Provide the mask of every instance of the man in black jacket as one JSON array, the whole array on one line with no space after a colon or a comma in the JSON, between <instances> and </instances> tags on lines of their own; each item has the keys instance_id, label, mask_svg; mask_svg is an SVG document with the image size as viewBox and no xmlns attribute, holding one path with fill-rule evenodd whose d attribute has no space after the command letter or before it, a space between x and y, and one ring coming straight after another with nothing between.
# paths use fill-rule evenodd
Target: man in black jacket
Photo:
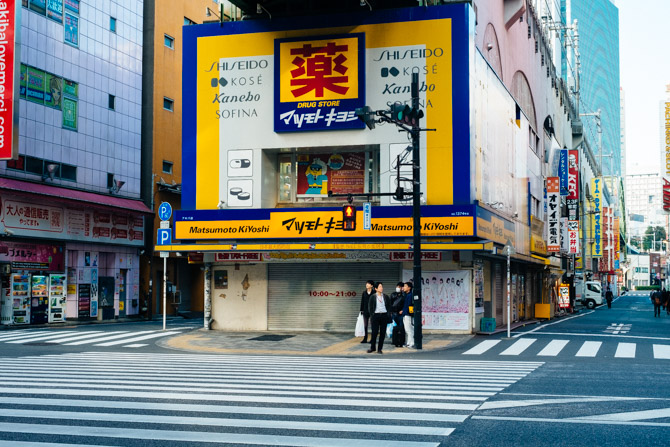
<instances>
[{"instance_id":1,"label":"man in black jacket","mask_svg":"<svg viewBox=\"0 0 670 447\"><path fill-rule=\"evenodd\" d=\"M372 324L372 329L371 348L366 352L371 353L376 350L381 355L386 331L386 327L390 320L391 305L389 296L383 293L383 284L379 281L375 287L376 293L369 298L369 311ZM377 335L379 332L379 342L376 349Z\"/></svg>"},{"instance_id":2,"label":"man in black jacket","mask_svg":"<svg viewBox=\"0 0 670 447\"><path fill-rule=\"evenodd\" d=\"M366 290L362 292L360 311L363 315L364 323L365 334L363 340L360 342L363 344L368 342L367 338L370 314L369 311L369 302L370 296L374 295L374 286L375 284L373 280L368 280L366 283Z\"/></svg>"},{"instance_id":3,"label":"man in black jacket","mask_svg":"<svg viewBox=\"0 0 670 447\"><path fill-rule=\"evenodd\" d=\"M405 343L405 334L403 324L402 309L403 311L404 303L403 282L398 282L396 288L395 292L392 293L390 299L391 303L392 319L395 323L392 334L392 342L395 347L402 347Z\"/></svg>"}]
</instances>

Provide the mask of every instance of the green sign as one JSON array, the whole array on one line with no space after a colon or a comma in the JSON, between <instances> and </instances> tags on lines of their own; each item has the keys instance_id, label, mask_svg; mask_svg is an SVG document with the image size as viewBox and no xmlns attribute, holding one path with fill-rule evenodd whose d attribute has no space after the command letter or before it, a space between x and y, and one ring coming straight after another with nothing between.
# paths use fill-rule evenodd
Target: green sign
<instances>
[{"instance_id":1,"label":"green sign","mask_svg":"<svg viewBox=\"0 0 670 447\"><path fill-rule=\"evenodd\" d=\"M63 122L63 127L68 129L77 130L77 101L66 97L62 98Z\"/></svg>"}]
</instances>

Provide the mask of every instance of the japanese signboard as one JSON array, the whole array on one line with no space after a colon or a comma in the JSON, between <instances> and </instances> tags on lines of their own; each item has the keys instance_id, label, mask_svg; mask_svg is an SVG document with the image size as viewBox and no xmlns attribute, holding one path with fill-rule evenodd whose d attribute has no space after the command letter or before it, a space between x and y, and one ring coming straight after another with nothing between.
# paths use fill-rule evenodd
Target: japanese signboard
<instances>
[{"instance_id":1,"label":"japanese signboard","mask_svg":"<svg viewBox=\"0 0 670 447\"><path fill-rule=\"evenodd\" d=\"M364 124L355 116L355 109L365 105L365 35L361 33L306 39L275 39L275 95L274 126L275 132L350 129L364 128Z\"/></svg>"},{"instance_id":2,"label":"japanese signboard","mask_svg":"<svg viewBox=\"0 0 670 447\"><path fill-rule=\"evenodd\" d=\"M591 219L592 229L591 233L592 235L592 257L603 257L602 225L602 214L600 213L593 214Z\"/></svg>"},{"instance_id":3,"label":"japanese signboard","mask_svg":"<svg viewBox=\"0 0 670 447\"><path fill-rule=\"evenodd\" d=\"M566 202L568 211L568 218L572 220L578 220L579 218L579 154L577 150L568 150L568 194L566 198Z\"/></svg>"},{"instance_id":4,"label":"japanese signboard","mask_svg":"<svg viewBox=\"0 0 670 447\"><path fill-rule=\"evenodd\" d=\"M618 216L614 217L614 243L615 259L619 259L620 245L620 221Z\"/></svg>"},{"instance_id":5,"label":"japanese signboard","mask_svg":"<svg viewBox=\"0 0 670 447\"><path fill-rule=\"evenodd\" d=\"M568 240L568 254L579 254L579 221L575 220L568 220L567 224Z\"/></svg>"},{"instance_id":6,"label":"japanese signboard","mask_svg":"<svg viewBox=\"0 0 670 447\"><path fill-rule=\"evenodd\" d=\"M560 195L565 196L569 195L569 190L568 183L569 179L568 174L568 149L561 149L560 154L558 172L560 183Z\"/></svg>"},{"instance_id":7,"label":"japanese signboard","mask_svg":"<svg viewBox=\"0 0 670 447\"><path fill-rule=\"evenodd\" d=\"M364 153L339 153L334 154L318 154L314 155L304 154L297 156L297 197L327 197L330 190L335 194L361 194L365 192L365 164L366 158Z\"/></svg>"},{"instance_id":8,"label":"japanese signboard","mask_svg":"<svg viewBox=\"0 0 670 447\"><path fill-rule=\"evenodd\" d=\"M569 248L568 247L568 217L561 217L559 222L560 230L560 253L568 253Z\"/></svg>"},{"instance_id":9,"label":"japanese signboard","mask_svg":"<svg viewBox=\"0 0 670 447\"><path fill-rule=\"evenodd\" d=\"M559 307L562 308L570 308L569 285L567 284L561 284L559 287Z\"/></svg>"},{"instance_id":10,"label":"japanese signboard","mask_svg":"<svg viewBox=\"0 0 670 447\"><path fill-rule=\"evenodd\" d=\"M546 182L547 184L547 252L560 252L560 235L559 220L561 216L560 197L560 182L558 177L549 177Z\"/></svg>"},{"instance_id":11,"label":"japanese signboard","mask_svg":"<svg viewBox=\"0 0 670 447\"><path fill-rule=\"evenodd\" d=\"M602 213L602 178L596 177L591 180L591 191L594 203L594 207L593 212L596 213Z\"/></svg>"},{"instance_id":12,"label":"japanese signboard","mask_svg":"<svg viewBox=\"0 0 670 447\"><path fill-rule=\"evenodd\" d=\"M60 272L64 271L64 246L44 244L24 243L4 241L0 243L0 262L5 263L11 263L12 267L18 270L36 270Z\"/></svg>"},{"instance_id":13,"label":"japanese signboard","mask_svg":"<svg viewBox=\"0 0 670 447\"><path fill-rule=\"evenodd\" d=\"M342 208L302 208L280 209L195 211L175 210L175 238L179 240L190 239L260 239L273 238L294 239L309 238L374 237L410 237L414 234L410 207L373 207L370 230L364 230L362 225L363 213L359 212L356 216L359 221L354 231L343 231ZM421 229L421 236L474 236L474 206L433 206L430 212L422 210Z\"/></svg>"},{"instance_id":14,"label":"japanese signboard","mask_svg":"<svg viewBox=\"0 0 670 447\"><path fill-rule=\"evenodd\" d=\"M509 240L517 249L515 235L515 227L513 222L503 218L481 207L477 207L476 231L476 235L481 238L485 238L505 245Z\"/></svg>"}]
</instances>

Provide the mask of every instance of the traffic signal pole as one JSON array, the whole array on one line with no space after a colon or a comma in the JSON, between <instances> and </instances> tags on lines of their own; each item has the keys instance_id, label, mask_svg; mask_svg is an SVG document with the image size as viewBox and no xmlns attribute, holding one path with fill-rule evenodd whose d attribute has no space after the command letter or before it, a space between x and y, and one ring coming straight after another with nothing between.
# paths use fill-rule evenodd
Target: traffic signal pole
<instances>
[{"instance_id":1,"label":"traffic signal pole","mask_svg":"<svg viewBox=\"0 0 670 447\"><path fill-rule=\"evenodd\" d=\"M421 280L422 276L421 251L421 227L420 216L421 212L420 205L421 190L420 165L420 129L418 118L413 124L411 130L413 158L413 184L412 188L413 204L413 270L414 286L413 291L414 323L414 340L416 349L422 349L422 293ZM411 91L412 99L412 110L419 110L419 100L418 73L412 73Z\"/></svg>"}]
</instances>

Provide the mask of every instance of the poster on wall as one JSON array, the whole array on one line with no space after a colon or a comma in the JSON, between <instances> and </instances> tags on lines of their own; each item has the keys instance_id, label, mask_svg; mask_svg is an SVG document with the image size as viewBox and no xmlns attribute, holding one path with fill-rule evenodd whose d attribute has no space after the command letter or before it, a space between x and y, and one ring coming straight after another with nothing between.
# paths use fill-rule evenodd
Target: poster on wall
<instances>
[{"instance_id":1,"label":"poster on wall","mask_svg":"<svg viewBox=\"0 0 670 447\"><path fill-rule=\"evenodd\" d=\"M425 329L470 330L470 319L471 273L467 270L456 270L454 271L423 271L421 280L422 294L422 324ZM403 270L403 281L412 280L413 270Z\"/></svg>"},{"instance_id":2,"label":"poster on wall","mask_svg":"<svg viewBox=\"0 0 670 447\"><path fill-rule=\"evenodd\" d=\"M47 17L59 23L63 23L63 0L47 0Z\"/></svg>"},{"instance_id":3,"label":"poster on wall","mask_svg":"<svg viewBox=\"0 0 670 447\"><path fill-rule=\"evenodd\" d=\"M31 0L30 3L30 9L31 9L43 15L45 14L46 10L46 0Z\"/></svg>"},{"instance_id":4,"label":"poster on wall","mask_svg":"<svg viewBox=\"0 0 670 447\"><path fill-rule=\"evenodd\" d=\"M567 308L570 306L569 289L569 285L567 284L561 284L559 288L559 307L562 308Z\"/></svg>"},{"instance_id":5,"label":"poster on wall","mask_svg":"<svg viewBox=\"0 0 670 447\"><path fill-rule=\"evenodd\" d=\"M65 9L74 13L79 14L80 5L80 0L64 0L64 3Z\"/></svg>"},{"instance_id":6,"label":"poster on wall","mask_svg":"<svg viewBox=\"0 0 670 447\"><path fill-rule=\"evenodd\" d=\"M91 284L78 284L78 318L88 318L90 315L90 308L91 288Z\"/></svg>"},{"instance_id":7,"label":"poster on wall","mask_svg":"<svg viewBox=\"0 0 670 447\"><path fill-rule=\"evenodd\" d=\"M77 101L69 98L63 98L62 103L62 108L63 112L62 117L62 124L64 128L75 130L77 129Z\"/></svg>"},{"instance_id":8,"label":"poster on wall","mask_svg":"<svg viewBox=\"0 0 670 447\"><path fill-rule=\"evenodd\" d=\"M79 46L79 34L78 30L79 24L79 19L78 17L68 13L65 13L64 20L64 38L65 42L71 45L75 46Z\"/></svg>"},{"instance_id":9,"label":"poster on wall","mask_svg":"<svg viewBox=\"0 0 670 447\"><path fill-rule=\"evenodd\" d=\"M365 153L337 153L333 154L302 154L297 156L297 197L327 197L330 190L335 194L361 194L365 192Z\"/></svg>"},{"instance_id":10,"label":"poster on wall","mask_svg":"<svg viewBox=\"0 0 670 447\"><path fill-rule=\"evenodd\" d=\"M1 241L0 244L0 262L5 263L11 263L12 269L19 270L64 271L64 246L44 244L37 244L26 242Z\"/></svg>"},{"instance_id":11,"label":"poster on wall","mask_svg":"<svg viewBox=\"0 0 670 447\"><path fill-rule=\"evenodd\" d=\"M26 96L28 100L41 104L44 104L45 92L45 77L46 75L44 71L31 67L27 67L27 91Z\"/></svg>"},{"instance_id":12,"label":"poster on wall","mask_svg":"<svg viewBox=\"0 0 670 447\"><path fill-rule=\"evenodd\" d=\"M474 267L474 285L475 289L474 293L475 303L475 314L484 313L484 272L483 263L480 261L475 261L473 265Z\"/></svg>"},{"instance_id":13,"label":"poster on wall","mask_svg":"<svg viewBox=\"0 0 670 447\"><path fill-rule=\"evenodd\" d=\"M46 73L45 82L45 105L54 108L59 109L61 108L62 88L62 79L50 73Z\"/></svg>"}]
</instances>

